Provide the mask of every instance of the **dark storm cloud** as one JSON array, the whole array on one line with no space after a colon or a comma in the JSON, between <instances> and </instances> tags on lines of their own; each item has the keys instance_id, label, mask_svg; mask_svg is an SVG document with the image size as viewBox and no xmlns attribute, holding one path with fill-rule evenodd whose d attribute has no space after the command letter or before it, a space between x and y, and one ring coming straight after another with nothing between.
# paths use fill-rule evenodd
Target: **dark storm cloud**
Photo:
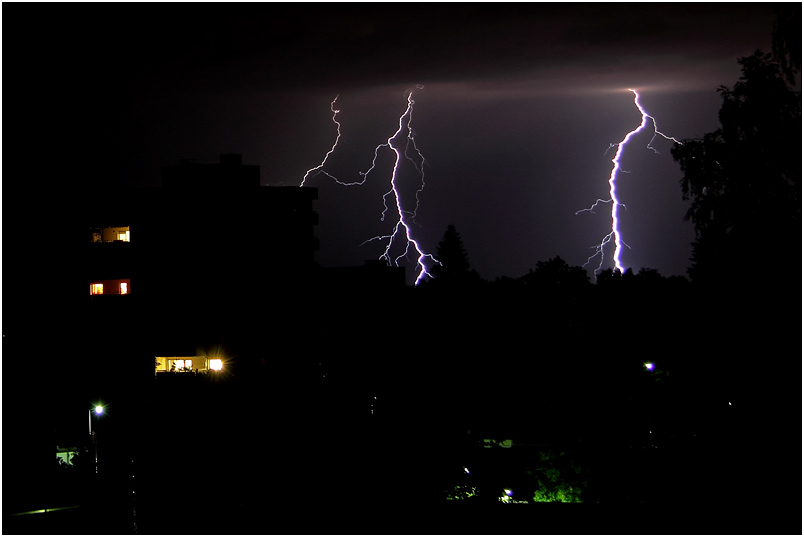
<instances>
[{"instance_id":1,"label":"dark storm cloud","mask_svg":"<svg viewBox=\"0 0 804 537\"><path fill-rule=\"evenodd\" d=\"M176 77L226 88L306 88L312 84L345 88L378 84L518 78L541 72L633 66L649 69L661 58L704 65L734 57L736 48L747 54L752 51L742 43L768 43L772 21L771 7L761 4L549 4L531 3L499 4L243 4L221 11L220 5L194 5L192 20L167 17L136 25L126 46L145 76ZM139 30L155 26L146 33Z\"/></svg>"}]
</instances>

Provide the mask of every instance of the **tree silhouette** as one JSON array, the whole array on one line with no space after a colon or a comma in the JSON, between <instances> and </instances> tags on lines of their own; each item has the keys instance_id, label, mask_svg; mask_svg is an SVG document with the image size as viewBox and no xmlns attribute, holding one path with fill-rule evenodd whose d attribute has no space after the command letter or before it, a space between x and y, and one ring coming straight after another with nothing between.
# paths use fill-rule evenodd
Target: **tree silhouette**
<instances>
[{"instance_id":1,"label":"tree silhouette","mask_svg":"<svg viewBox=\"0 0 804 537\"><path fill-rule=\"evenodd\" d=\"M789 83L795 84L795 75L801 71L802 37L802 4L792 2L775 5L774 10L777 16L774 26L772 45L773 55L778 60L786 78Z\"/></svg>"},{"instance_id":2,"label":"tree silhouette","mask_svg":"<svg viewBox=\"0 0 804 537\"><path fill-rule=\"evenodd\" d=\"M433 267L432 272L437 282L448 283L459 283L476 282L480 280L479 275L470 267L469 258L460 235L454 225L449 224L442 239L438 244L436 256L440 264Z\"/></svg>"},{"instance_id":3,"label":"tree silhouette","mask_svg":"<svg viewBox=\"0 0 804 537\"><path fill-rule=\"evenodd\" d=\"M571 266L559 256L557 256L545 262L541 261L537 262L535 269L531 269L528 274L524 276L520 279L525 285L554 290L572 288L580 288L590 284L589 276L587 271L581 267Z\"/></svg>"},{"instance_id":4,"label":"tree silhouette","mask_svg":"<svg viewBox=\"0 0 804 537\"><path fill-rule=\"evenodd\" d=\"M757 51L751 56L739 59L743 74L733 88L722 86L718 89L723 101L719 116L721 128L697 140L687 140L671 149L684 174L681 184L684 199L693 201L685 217L693 222L696 233L691 267L688 271L693 281L710 283L733 283L735 277L744 278L743 268L750 253L757 253L756 261L764 265L771 264L788 268L800 266L801 246L801 96L790 87L780 61L772 55ZM800 279L800 269L793 276Z\"/></svg>"}]
</instances>

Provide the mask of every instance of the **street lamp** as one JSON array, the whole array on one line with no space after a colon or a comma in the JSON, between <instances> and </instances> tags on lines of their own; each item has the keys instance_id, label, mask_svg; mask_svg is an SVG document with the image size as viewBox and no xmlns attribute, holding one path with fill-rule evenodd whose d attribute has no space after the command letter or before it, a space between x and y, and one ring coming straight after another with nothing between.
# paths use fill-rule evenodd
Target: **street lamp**
<instances>
[{"instance_id":1,"label":"street lamp","mask_svg":"<svg viewBox=\"0 0 804 537\"><path fill-rule=\"evenodd\" d=\"M98 474L98 463L97 444L94 437L92 429L92 414L93 412L98 416L102 415L104 411L104 407L100 405L96 405L96 406L88 411L89 427L89 433L91 441L94 447L95 467L95 473Z\"/></svg>"}]
</instances>

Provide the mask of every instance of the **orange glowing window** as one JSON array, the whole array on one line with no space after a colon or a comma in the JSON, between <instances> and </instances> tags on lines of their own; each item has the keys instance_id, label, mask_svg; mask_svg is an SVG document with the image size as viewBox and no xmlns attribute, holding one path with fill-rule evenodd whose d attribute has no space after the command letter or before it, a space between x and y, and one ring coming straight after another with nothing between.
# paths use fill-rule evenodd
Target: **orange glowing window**
<instances>
[{"instance_id":1,"label":"orange glowing window","mask_svg":"<svg viewBox=\"0 0 804 537\"><path fill-rule=\"evenodd\" d=\"M92 283L94 284L90 284L90 294L92 295L96 295L103 294L103 284L101 283Z\"/></svg>"},{"instance_id":2,"label":"orange glowing window","mask_svg":"<svg viewBox=\"0 0 804 537\"><path fill-rule=\"evenodd\" d=\"M128 283L124 282L121 282L120 285L120 294L126 294L129 292Z\"/></svg>"}]
</instances>

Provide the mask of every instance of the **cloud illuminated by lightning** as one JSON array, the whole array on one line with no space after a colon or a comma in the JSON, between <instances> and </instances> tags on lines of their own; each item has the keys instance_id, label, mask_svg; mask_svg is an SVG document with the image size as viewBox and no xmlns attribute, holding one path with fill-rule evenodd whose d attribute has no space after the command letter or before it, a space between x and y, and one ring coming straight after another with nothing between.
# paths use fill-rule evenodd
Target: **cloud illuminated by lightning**
<instances>
[{"instance_id":1,"label":"cloud illuminated by lightning","mask_svg":"<svg viewBox=\"0 0 804 537\"><path fill-rule=\"evenodd\" d=\"M605 153L616 146L616 152L612 161L613 165L608 182L610 199L598 199L588 208L576 211L576 215L582 212L589 212L594 213L594 209L599 205L605 203L611 203L611 232L606 235L599 244L593 247L595 251L587 260L584 267L592 261L596 256L600 255L600 262L595 273L602 269L604 258L604 247L614 239L615 249L612 257L616 269L622 274L625 270L621 260L622 246L630 248L621 238L619 218L619 207L626 207L620 201L617 195L617 180L619 172L628 173L621 168L620 161L625 147L631 138L647 127L649 120L653 125L654 131L653 136L646 147L659 154L652 144L658 135L677 144L681 144L679 140L661 133L658 129L655 119L646 112L639 102L639 95L636 90L628 89L634 96L634 102L642 117L642 121L638 127L626 134L624 138L617 144L611 144Z\"/></svg>"},{"instance_id":2,"label":"cloud illuminated by lightning","mask_svg":"<svg viewBox=\"0 0 804 537\"><path fill-rule=\"evenodd\" d=\"M410 223L414 221L419 206L419 195L424 187L424 157L415 142L415 134L411 126L414 101L412 97L412 90L407 90L407 107L404 113L399 117L398 128L386 141L375 147L373 160L368 170L359 173L362 177L360 181L346 182L338 179L324 170L327 159L335 150L341 135L340 124L337 120L338 111L335 107L337 97L331 102L332 120L337 126L337 134L335 142L320 164L306 172L300 186L304 186L311 174L323 173L339 184L347 186L362 185L376 166L377 159L382 148L390 148L396 156L390 179L390 190L382 196L384 208L381 214L381 221L384 221L391 208L389 204L389 197L393 197L393 205L397 219L390 234L377 236L364 241L361 245L374 241L387 241L385 249L380 258L385 260L389 265L399 266L399 261L415 251L418 272L415 282L416 286L426 277L432 277L425 263L440 264L431 254L425 253L419 243L413 238ZM419 185L415 193L415 204L410 210L403 207L399 185L399 172L402 156L411 162L419 178ZM401 240L404 244L402 253L394 257L391 253L391 248ZM404 138L404 149L399 141ZM422 85L417 85L415 89L423 89ZM399 136L405 131L405 136Z\"/></svg>"}]
</instances>

